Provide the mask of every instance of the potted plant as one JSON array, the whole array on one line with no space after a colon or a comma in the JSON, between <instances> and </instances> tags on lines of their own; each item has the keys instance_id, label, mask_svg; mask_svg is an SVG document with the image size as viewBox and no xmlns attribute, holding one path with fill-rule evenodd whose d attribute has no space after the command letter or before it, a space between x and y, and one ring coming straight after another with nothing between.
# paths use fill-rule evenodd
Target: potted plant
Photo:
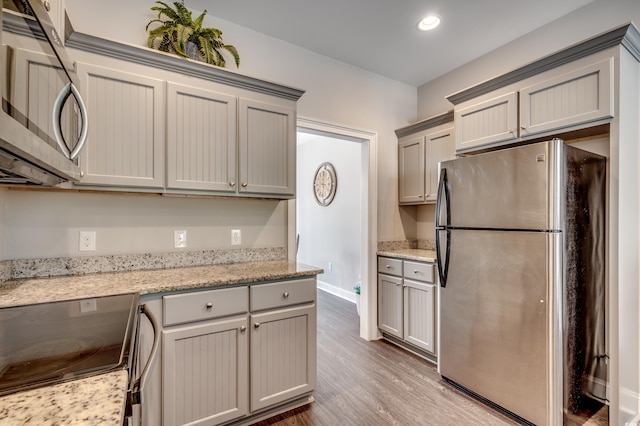
<instances>
[{"instance_id":1,"label":"potted plant","mask_svg":"<svg viewBox=\"0 0 640 426\"><path fill-rule=\"evenodd\" d=\"M226 61L222 53L222 49L230 54L233 58L237 67L239 67L240 59L238 52L235 47L224 43L222 39L222 33L219 29L203 27L203 21L207 11L202 12L194 21L191 11L184 5L184 0L173 2L173 7L161 1L155 1L158 5L150 8L158 13L157 19L153 19L147 24L146 29L149 33L147 41L148 47L175 54L184 57L203 61L207 63L222 67L226 67ZM157 28L148 29L154 24L159 24Z\"/></svg>"}]
</instances>

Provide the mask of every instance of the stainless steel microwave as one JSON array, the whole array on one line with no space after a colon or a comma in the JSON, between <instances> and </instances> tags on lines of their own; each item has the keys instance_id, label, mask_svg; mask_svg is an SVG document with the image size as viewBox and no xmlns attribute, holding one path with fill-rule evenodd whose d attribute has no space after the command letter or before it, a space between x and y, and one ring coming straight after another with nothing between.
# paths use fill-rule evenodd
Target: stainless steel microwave
<instances>
[{"instance_id":1,"label":"stainless steel microwave","mask_svg":"<svg viewBox=\"0 0 640 426\"><path fill-rule=\"evenodd\" d=\"M79 93L74 63L70 59L42 1L38 0L10 0L8 6L0 11L0 86L2 90L2 108L0 112L0 184L55 185L67 181L77 181L81 175L76 158L86 140L88 123L85 106Z\"/></svg>"}]
</instances>

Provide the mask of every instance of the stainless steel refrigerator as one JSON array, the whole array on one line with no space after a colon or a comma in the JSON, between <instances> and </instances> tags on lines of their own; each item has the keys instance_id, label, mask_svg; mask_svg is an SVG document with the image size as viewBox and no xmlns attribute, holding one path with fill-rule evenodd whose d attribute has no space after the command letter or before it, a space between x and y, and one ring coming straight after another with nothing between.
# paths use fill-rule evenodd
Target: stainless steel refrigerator
<instances>
[{"instance_id":1,"label":"stainless steel refrigerator","mask_svg":"<svg viewBox=\"0 0 640 426\"><path fill-rule=\"evenodd\" d=\"M564 144L563 140L554 140L465 157L441 163L439 191L436 209L436 241L441 303L439 372L449 382L531 423L539 425L559 425L567 415L589 399L604 401L607 378L605 340L605 214L606 158Z\"/></svg>"}]
</instances>

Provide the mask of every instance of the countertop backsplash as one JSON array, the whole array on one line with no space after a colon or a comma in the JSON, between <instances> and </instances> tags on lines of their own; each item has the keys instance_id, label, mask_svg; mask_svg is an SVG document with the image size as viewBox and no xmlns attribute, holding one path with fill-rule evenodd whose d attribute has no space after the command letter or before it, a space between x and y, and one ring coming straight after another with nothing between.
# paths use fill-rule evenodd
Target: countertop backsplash
<instances>
[{"instance_id":1,"label":"countertop backsplash","mask_svg":"<svg viewBox=\"0 0 640 426\"><path fill-rule=\"evenodd\" d=\"M394 241L379 241L377 245L377 251L383 251L399 250L410 249L435 250L435 241L431 240L398 240Z\"/></svg>"},{"instance_id":2,"label":"countertop backsplash","mask_svg":"<svg viewBox=\"0 0 640 426\"><path fill-rule=\"evenodd\" d=\"M156 253L129 254L98 256L90 256L32 259L22 259L0 262L0 283L14 279L77 275L97 273L176 268L181 267L215 265L254 261L281 260L286 259L286 250L282 247L273 247L269 248L257 248L214 250Z\"/></svg>"}]
</instances>

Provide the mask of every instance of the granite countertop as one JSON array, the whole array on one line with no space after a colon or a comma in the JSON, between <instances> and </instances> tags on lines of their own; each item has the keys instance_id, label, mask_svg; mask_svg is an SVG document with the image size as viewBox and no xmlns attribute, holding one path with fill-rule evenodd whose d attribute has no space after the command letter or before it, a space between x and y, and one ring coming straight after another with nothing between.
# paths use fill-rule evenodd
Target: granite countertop
<instances>
[{"instance_id":1,"label":"granite countertop","mask_svg":"<svg viewBox=\"0 0 640 426\"><path fill-rule=\"evenodd\" d=\"M142 295L156 293L228 286L309 276L323 273L322 269L286 260L268 260L206 266L183 267L171 269L100 273L94 274L13 280L0 284L0 308L73 299L97 297L134 292ZM122 425L127 385L127 372L123 370L0 397L0 426L33 424L42 425Z\"/></svg>"},{"instance_id":2,"label":"granite countertop","mask_svg":"<svg viewBox=\"0 0 640 426\"><path fill-rule=\"evenodd\" d=\"M436 252L432 250L420 249L394 249L392 250L378 250L377 252L378 256L382 256L395 258L407 260L412 260L426 262L436 262Z\"/></svg>"},{"instance_id":3,"label":"granite countertop","mask_svg":"<svg viewBox=\"0 0 640 426\"><path fill-rule=\"evenodd\" d=\"M116 372L108 373L36 389L29 390L0 397L0 425L14 426L31 424L41 426L63 425L67 426L80 425L109 425L118 426L122 424L124 414L127 385L127 373L124 369Z\"/></svg>"},{"instance_id":4,"label":"granite countertop","mask_svg":"<svg viewBox=\"0 0 640 426\"><path fill-rule=\"evenodd\" d=\"M82 275L24 279L9 281L0 285L0 308L64 300L96 297L127 293L148 294L245 284L256 282L295 278L320 274L324 271L319 268L285 260L270 260L206 266L199 266L168 269L102 273Z\"/></svg>"}]
</instances>

